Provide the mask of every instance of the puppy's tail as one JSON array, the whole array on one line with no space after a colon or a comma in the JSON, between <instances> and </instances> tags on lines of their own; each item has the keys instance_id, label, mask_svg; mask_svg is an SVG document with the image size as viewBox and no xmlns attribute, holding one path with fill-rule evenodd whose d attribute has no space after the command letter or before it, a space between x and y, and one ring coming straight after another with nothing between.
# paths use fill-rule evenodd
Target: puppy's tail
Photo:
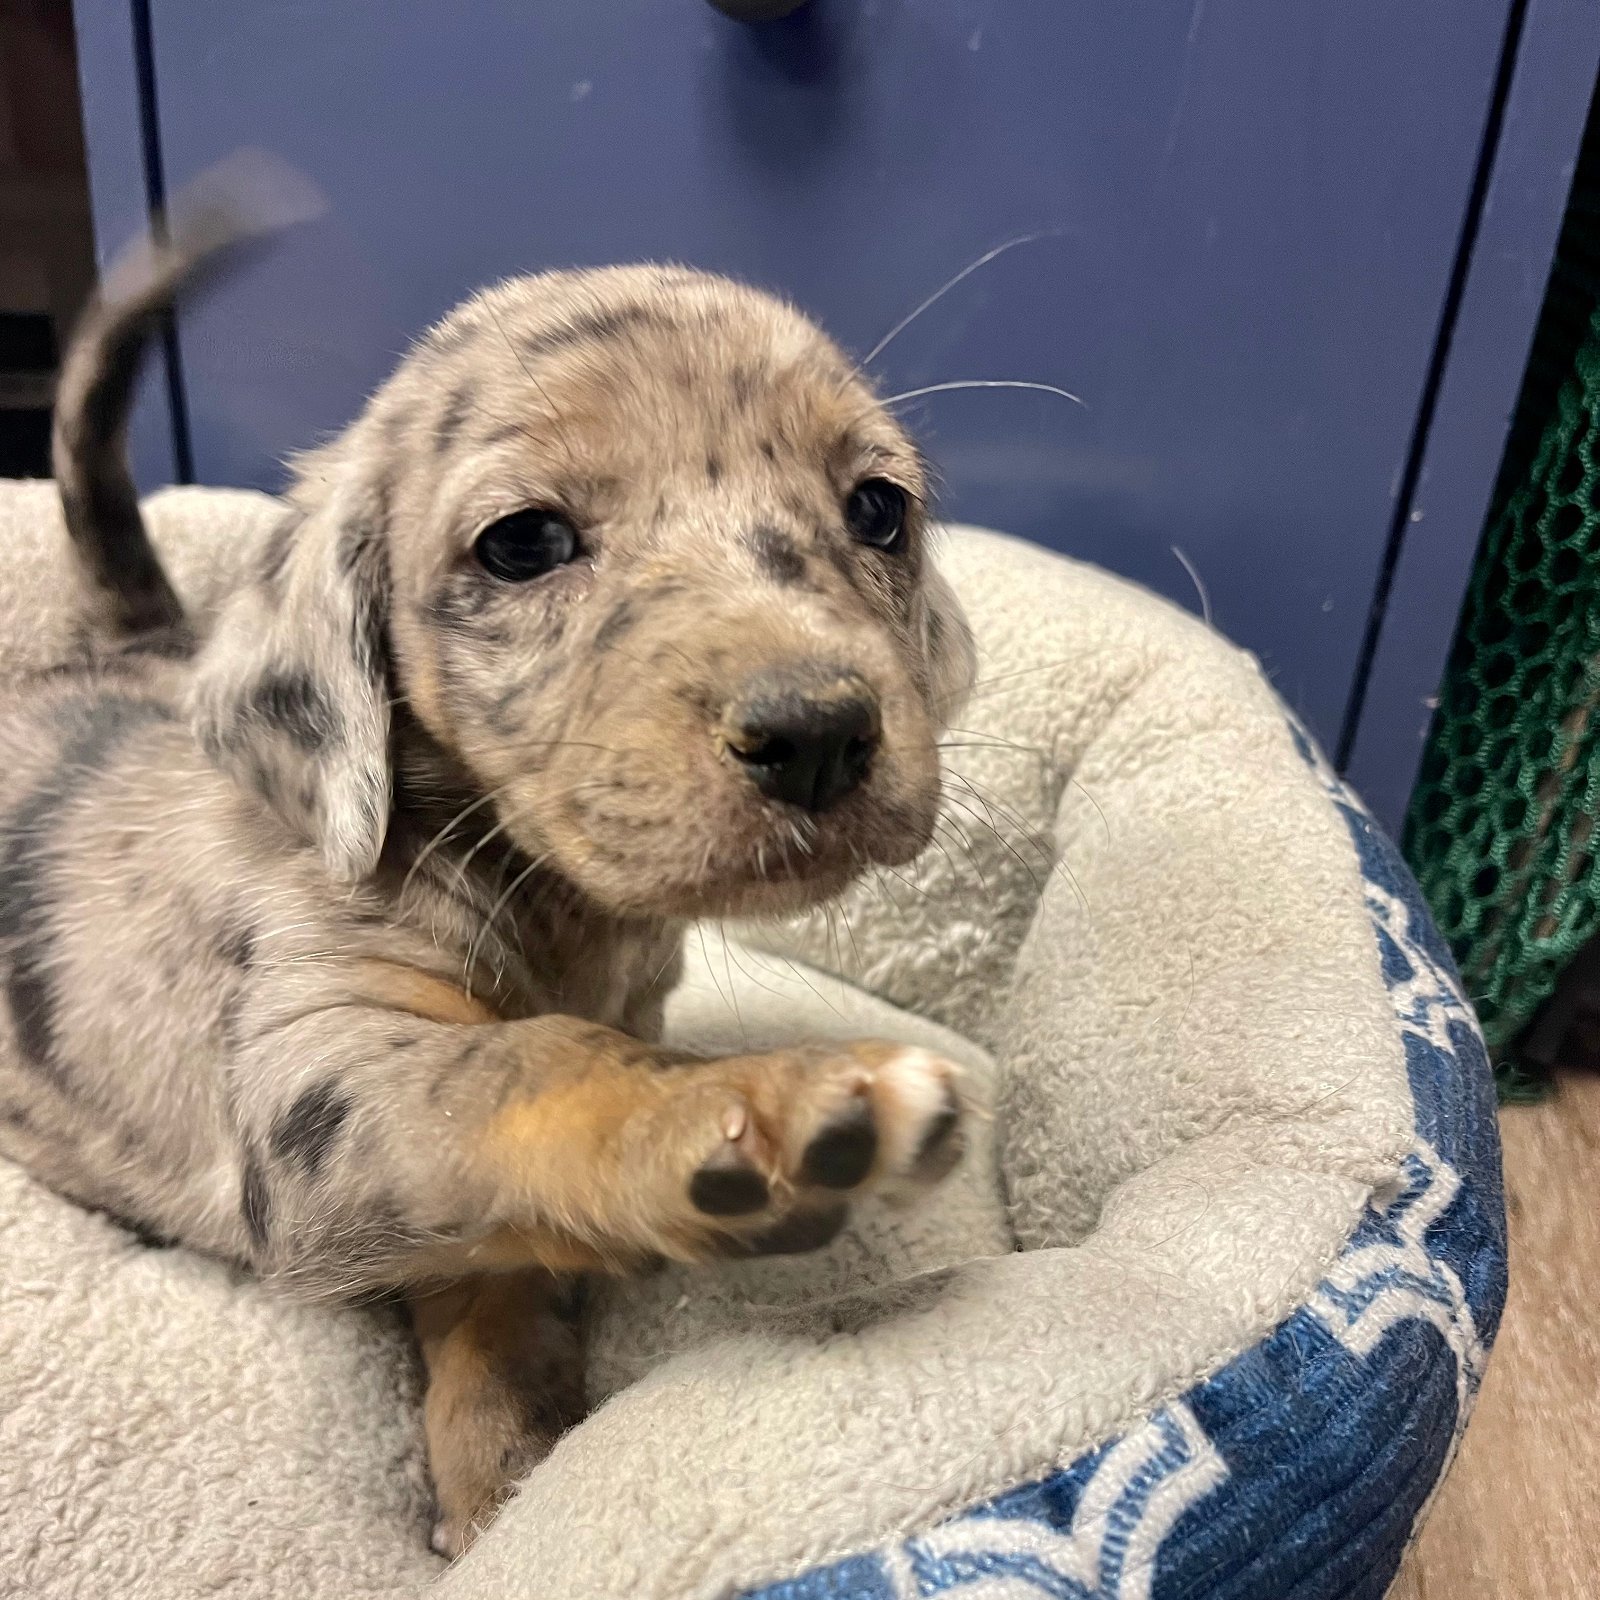
<instances>
[{"instance_id":1,"label":"puppy's tail","mask_svg":"<svg viewBox=\"0 0 1600 1600\"><path fill-rule=\"evenodd\" d=\"M137 381L146 354L162 333L179 301L215 280L283 228L320 214L323 201L308 182L262 152L246 151L225 160L196 179L152 225L151 234L128 249L113 265L77 326L62 366L56 396L52 443L53 468L73 549L100 629L118 637L183 627L184 609L150 542L126 458L126 434Z\"/></svg>"}]
</instances>

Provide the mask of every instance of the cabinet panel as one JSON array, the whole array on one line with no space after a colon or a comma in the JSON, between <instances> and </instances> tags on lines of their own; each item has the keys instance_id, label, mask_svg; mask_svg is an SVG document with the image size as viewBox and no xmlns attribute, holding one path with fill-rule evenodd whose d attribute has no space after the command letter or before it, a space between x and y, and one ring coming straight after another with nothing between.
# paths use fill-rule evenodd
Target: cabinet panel
<instances>
[{"instance_id":1,"label":"cabinet panel","mask_svg":"<svg viewBox=\"0 0 1600 1600\"><path fill-rule=\"evenodd\" d=\"M1070 0L819 0L784 22L750 28L695 0L526 5L520 0L321 0L317 3L219 7L213 0L150 0L162 146L172 184L242 143L266 145L313 174L332 197L332 215L183 319L184 370L197 475L205 481L275 484L284 453L342 424L413 333L483 280L541 266L675 257L784 290L857 351L866 349L939 283L1003 239L1043 232L975 273L903 332L877 365L890 392L958 378L1026 379L1065 386L1086 403L992 390L935 396L907 408L944 475L947 513L1003 526L1123 571L1196 605L1178 546L1204 579L1219 624L1265 658L1285 696L1334 741L1367 617L1481 139L1509 0L1395 7L1382 0L1160 0L1114 7Z\"/></svg>"},{"instance_id":2,"label":"cabinet panel","mask_svg":"<svg viewBox=\"0 0 1600 1600\"><path fill-rule=\"evenodd\" d=\"M1588 0L1532 0L1525 16L1479 225L1456 319L1450 331L1436 406L1419 446L1419 471L1375 644L1367 698L1354 725L1346 772L1380 820L1398 836L1421 757L1478 544L1547 283L1600 60L1600 10Z\"/></svg>"}]
</instances>

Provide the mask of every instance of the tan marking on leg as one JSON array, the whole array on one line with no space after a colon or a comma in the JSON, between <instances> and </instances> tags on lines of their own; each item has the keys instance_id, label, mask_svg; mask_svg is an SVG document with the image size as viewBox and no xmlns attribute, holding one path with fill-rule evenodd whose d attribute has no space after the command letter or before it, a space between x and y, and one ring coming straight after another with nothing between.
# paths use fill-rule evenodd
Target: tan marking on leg
<instances>
[{"instance_id":1,"label":"tan marking on leg","mask_svg":"<svg viewBox=\"0 0 1600 1600\"><path fill-rule=\"evenodd\" d=\"M357 962L353 968L354 986L358 997L370 1003L408 1012L437 1022L451 1024L485 1024L500 1020L490 1008L458 986L431 974L395 963L370 959Z\"/></svg>"},{"instance_id":2,"label":"tan marking on leg","mask_svg":"<svg viewBox=\"0 0 1600 1600\"><path fill-rule=\"evenodd\" d=\"M464 1551L522 1479L545 1457L561 1433L581 1419L585 1407L578 1334L553 1309L561 1285L547 1273L533 1272L473 1278L411 1299L410 1310L429 1379L423 1417L440 1515L434 1534L434 1547L451 1558Z\"/></svg>"},{"instance_id":3,"label":"tan marking on leg","mask_svg":"<svg viewBox=\"0 0 1600 1600\"><path fill-rule=\"evenodd\" d=\"M871 1040L839 1047L807 1047L712 1061L676 1062L609 1029L555 1017L547 1020L551 1051L542 1088L509 1103L484 1123L470 1156L492 1179L501 1216L529 1217L537 1225L523 1237L537 1251L546 1226L622 1264L649 1253L692 1262L723 1252L730 1240L763 1234L784 1214L836 1204L842 1190L936 1181L948 1167L924 1170L924 1140L941 1119L958 1121L954 1067L927 1052ZM863 1119L872 1142L860 1143Z\"/></svg>"}]
</instances>

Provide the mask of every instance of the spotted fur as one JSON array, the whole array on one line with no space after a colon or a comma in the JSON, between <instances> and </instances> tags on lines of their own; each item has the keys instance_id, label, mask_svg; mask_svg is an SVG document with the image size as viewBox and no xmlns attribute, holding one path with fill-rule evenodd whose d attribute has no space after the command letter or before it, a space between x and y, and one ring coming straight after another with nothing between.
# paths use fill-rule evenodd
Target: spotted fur
<instances>
[{"instance_id":1,"label":"spotted fur","mask_svg":"<svg viewBox=\"0 0 1600 1600\"><path fill-rule=\"evenodd\" d=\"M219 1256L308 1295L411 1292L435 1388L427 1411L446 1549L456 1550L574 1413L576 1343L552 1311L564 1275L821 1244L861 1189L942 1175L959 1144L959 1094L947 1062L873 1043L698 1062L655 1043L689 919L789 912L839 892L864 865L905 863L929 840L938 796L937 730L971 676L970 636L927 551L923 462L849 361L798 312L754 290L684 269L643 267L514 279L472 299L424 338L341 437L301 459L282 522L204 629L185 613L146 539L120 450L135 363L177 289L207 268L173 244L126 300L100 306L68 361L56 442L66 525L83 579L89 659L26 683L0 706L1 1152L137 1233ZM836 805L803 819L754 780L739 721L752 684L821 675L872 701L871 765ZM473 559L474 537L495 518L525 506L557 508L579 531L579 558L526 585L495 578ZM904 554L853 544L841 507L864 475L902 483L913 510Z\"/></svg>"}]
</instances>

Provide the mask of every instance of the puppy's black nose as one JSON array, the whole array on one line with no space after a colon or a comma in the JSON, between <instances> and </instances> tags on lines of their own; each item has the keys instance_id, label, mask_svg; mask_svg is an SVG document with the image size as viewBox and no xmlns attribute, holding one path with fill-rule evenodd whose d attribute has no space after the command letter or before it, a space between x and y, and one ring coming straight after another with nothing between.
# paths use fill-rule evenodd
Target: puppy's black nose
<instances>
[{"instance_id":1,"label":"puppy's black nose","mask_svg":"<svg viewBox=\"0 0 1600 1600\"><path fill-rule=\"evenodd\" d=\"M768 670L751 679L724 718L727 747L763 794L817 813L830 808L858 786L867 775L880 738L880 717L875 697L857 674L798 666Z\"/></svg>"}]
</instances>

